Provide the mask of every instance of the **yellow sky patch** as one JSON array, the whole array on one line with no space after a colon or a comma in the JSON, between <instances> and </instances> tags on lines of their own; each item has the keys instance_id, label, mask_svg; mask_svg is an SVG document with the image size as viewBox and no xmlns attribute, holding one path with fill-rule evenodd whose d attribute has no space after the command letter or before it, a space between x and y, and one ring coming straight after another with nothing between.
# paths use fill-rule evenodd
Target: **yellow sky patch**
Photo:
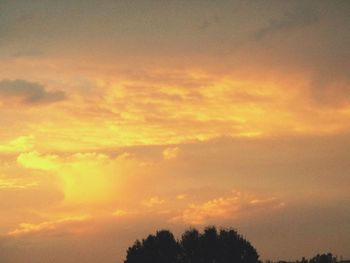
<instances>
[{"instance_id":1,"label":"yellow sky patch","mask_svg":"<svg viewBox=\"0 0 350 263\"><path fill-rule=\"evenodd\" d=\"M16 138L2 144L0 144L0 153L18 153L32 150L34 146L33 144L34 138L34 136L30 135L28 136L20 136Z\"/></svg>"}]
</instances>

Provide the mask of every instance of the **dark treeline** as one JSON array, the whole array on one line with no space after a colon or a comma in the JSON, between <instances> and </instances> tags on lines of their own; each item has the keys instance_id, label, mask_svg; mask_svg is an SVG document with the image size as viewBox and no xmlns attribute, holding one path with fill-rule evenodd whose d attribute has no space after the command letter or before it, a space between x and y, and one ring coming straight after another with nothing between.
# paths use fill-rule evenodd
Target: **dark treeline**
<instances>
[{"instance_id":1,"label":"dark treeline","mask_svg":"<svg viewBox=\"0 0 350 263\"><path fill-rule=\"evenodd\" d=\"M318 254L310 259L306 259L304 256L301 260L294 261L296 262L282 261L273 262L271 261L267 261L264 263L350 263L350 261L338 261L336 257L331 254L333 253L326 253L324 254Z\"/></svg>"},{"instance_id":2,"label":"dark treeline","mask_svg":"<svg viewBox=\"0 0 350 263\"><path fill-rule=\"evenodd\" d=\"M204 229L204 232L202 233L195 229L191 229L184 232L179 240L176 240L173 234L167 230L163 230L157 231L155 235L150 235L146 238L141 240L136 240L134 244L128 248L126 258L124 263L262 263L256 250L245 238L232 229L222 229L218 230L212 226ZM277 262L267 261L264 263L350 263L349 261L339 261L330 253L318 255L310 259L303 258L299 261L294 262L278 261Z\"/></svg>"},{"instance_id":3,"label":"dark treeline","mask_svg":"<svg viewBox=\"0 0 350 263\"><path fill-rule=\"evenodd\" d=\"M258 263L259 256L254 247L233 229L222 229L218 231L215 227L207 227L202 234L195 229L190 229L183 234L180 240L176 240L171 232L166 230L159 231L154 235L150 235L141 241L138 240L128 249L125 263L214 263L224 263L228 262L243 263Z\"/></svg>"}]
</instances>

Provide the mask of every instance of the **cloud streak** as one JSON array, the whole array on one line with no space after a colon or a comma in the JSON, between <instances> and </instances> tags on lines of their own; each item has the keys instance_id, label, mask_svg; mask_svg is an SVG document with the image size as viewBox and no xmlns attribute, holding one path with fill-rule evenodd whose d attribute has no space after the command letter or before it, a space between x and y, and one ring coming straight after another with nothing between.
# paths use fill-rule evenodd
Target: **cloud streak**
<instances>
[{"instance_id":1,"label":"cloud streak","mask_svg":"<svg viewBox=\"0 0 350 263\"><path fill-rule=\"evenodd\" d=\"M86 221L90 216L82 215L84 216L72 216L63 218L56 220L50 221L46 221L35 224L31 223L21 223L19 228L12 230L7 233L8 236L17 236L33 234L47 234L56 232L61 233L65 229L72 229L68 232L72 233L81 232L79 229L79 223Z\"/></svg>"},{"instance_id":2,"label":"cloud streak","mask_svg":"<svg viewBox=\"0 0 350 263\"><path fill-rule=\"evenodd\" d=\"M50 91L46 90L44 86L38 83L24 80L20 79L13 80L9 80L5 79L0 81L0 99L6 102L8 100L18 100L21 104L28 105L44 104L48 104L64 100L66 97L65 93L61 91Z\"/></svg>"}]
</instances>

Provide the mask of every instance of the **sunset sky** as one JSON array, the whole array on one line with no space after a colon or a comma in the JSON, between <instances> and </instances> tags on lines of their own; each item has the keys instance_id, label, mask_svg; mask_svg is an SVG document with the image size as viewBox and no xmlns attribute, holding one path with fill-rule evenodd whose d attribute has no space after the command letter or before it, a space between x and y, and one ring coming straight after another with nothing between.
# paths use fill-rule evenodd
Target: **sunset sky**
<instances>
[{"instance_id":1,"label":"sunset sky","mask_svg":"<svg viewBox=\"0 0 350 263\"><path fill-rule=\"evenodd\" d=\"M130 0L0 0L0 263L103 263L122 262L127 248L138 238L142 238L158 229L170 229L178 236L189 227L202 228L210 224L235 228L255 246L263 260L293 260L328 252L350 259L350 1L322 1Z\"/></svg>"}]
</instances>

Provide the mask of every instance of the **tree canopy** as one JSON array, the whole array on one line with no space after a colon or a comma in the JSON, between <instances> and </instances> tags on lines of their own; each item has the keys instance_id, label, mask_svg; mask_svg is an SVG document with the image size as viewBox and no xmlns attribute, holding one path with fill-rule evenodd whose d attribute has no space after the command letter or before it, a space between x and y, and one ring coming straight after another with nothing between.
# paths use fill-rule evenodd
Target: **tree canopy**
<instances>
[{"instance_id":1,"label":"tree canopy","mask_svg":"<svg viewBox=\"0 0 350 263\"><path fill-rule=\"evenodd\" d=\"M233 229L220 229L219 231L214 227L207 227L202 234L197 229L189 229L183 233L180 240L176 240L174 236L170 231L166 230L157 231L155 235L150 235L141 241L136 240L134 244L128 248L125 263L227 263L231 262L240 263L258 263L259 256L255 248L245 239Z\"/></svg>"}]
</instances>

